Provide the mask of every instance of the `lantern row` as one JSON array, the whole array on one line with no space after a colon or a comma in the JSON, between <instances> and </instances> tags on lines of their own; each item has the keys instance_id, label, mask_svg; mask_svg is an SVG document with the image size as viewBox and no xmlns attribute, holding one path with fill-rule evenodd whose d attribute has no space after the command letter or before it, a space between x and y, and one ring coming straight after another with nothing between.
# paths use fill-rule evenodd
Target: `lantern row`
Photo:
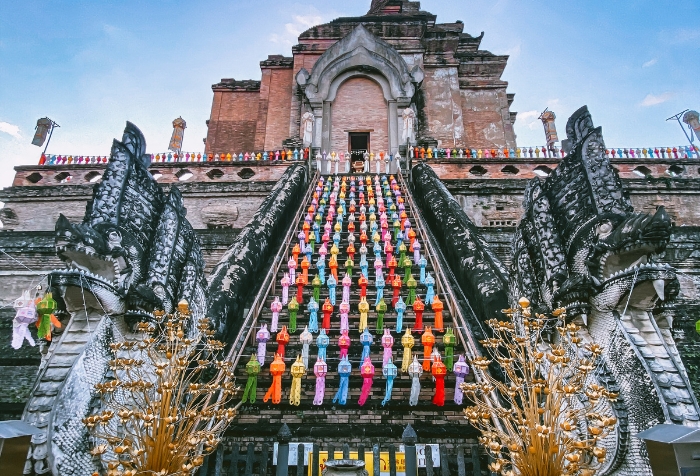
<instances>
[{"instance_id":1,"label":"lantern row","mask_svg":"<svg viewBox=\"0 0 700 476\"><path fill-rule=\"evenodd\" d=\"M290 370L292 377L290 404L298 406L300 399L300 379L309 367L309 348L316 332L317 361L314 367L317 383L314 405L323 403L331 316L336 304L336 289L339 284L337 257L340 251L341 231L347 230L347 246L346 274L342 281L343 289L340 311L340 334L338 338L340 383L334 402L343 404L347 402L348 380L352 368L347 354L352 342L349 333L350 292L355 254L355 213L359 212L360 274L357 284L360 289L358 306L360 339L363 348L360 367L363 383L359 404L363 406L369 395L375 371L370 356L370 348L374 340L367 323L370 306L366 295L369 272L367 259L369 236L374 241L377 331L382 334L381 341L383 349L382 372L387 381L383 404L389 401L398 369L393 363L394 338L383 322L387 306L382 295L385 283L383 251L389 271L387 278L394 288L392 305L397 313L397 332L401 332L406 304L413 306L416 317L414 331L423 332L422 316L425 305L415 290L417 283L411 272L414 263L421 266L421 283L427 287L425 300L435 310L435 327L442 331L442 303L434 291L434 278L424 270L427 262L420 254L420 246L405 209L404 201L396 178L376 175L373 190L371 177L359 178L357 188L355 176L349 180L336 177L331 191L331 181L321 177L317 185L295 244L282 280L282 301L277 295L271 305L272 316L270 328L275 333L283 304L288 306L290 331L296 332L299 307L304 301L304 287L309 284L309 270L317 243L321 243L316 264L318 272L312 281L313 294L308 303L309 323L299 337L303 350ZM420 389L419 378L423 371L432 372L436 379L435 405L444 405L444 377L449 369L465 375L468 370L463 359L455 365L452 357L457 339L450 328L443 337L446 365L436 347L431 327L426 327L420 341L423 345L424 357L422 367L415 356L411 359L415 340L408 326L401 340L404 347L401 369L413 377L411 404L416 405ZM279 404L281 397L281 378L286 368L283 360L290 337L286 324L274 339L278 345L270 370L273 382L264 400ZM266 347L271 335L265 323L256 334L258 349L247 365L249 383L256 377L265 362ZM319 333L318 313L321 285L327 285L328 295L321 309L323 318ZM399 291L405 283L410 291L405 302ZM325 260L330 248L329 277L325 277ZM404 278L394 272L399 262L404 268ZM296 283L297 293L289 299L289 286ZM391 213L393 233L389 230L389 217L386 212ZM399 260L394 255L394 241L399 252ZM320 225L328 207L325 226ZM254 398L250 389L244 399ZM413 252L413 262L407 255L407 250ZM300 265L298 256L305 255ZM331 246L330 231L334 232ZM347 229L343 225L347 215Z\"/></svg>"},{"instance_id":2,"label":"lantern row","mask_svg":"<svg viewBox=\"0 0 700 476\"><path fill-rule=\"evenodd\" d=\"M563 148L555 147L543 147L496 148L490 149L451 149L416 147L411 148L409 154L412 159L457 159L508 158L563 158L566 154ZM283 149L275 151L208 154L184 152L178 153L171 152L151 154L151 162L210 162L253 161L281 161L308 160L311 152L307 149ZM683 159L700 157L700 148L692 146L672 147L624 148L612 148L604 150L607 158L670 159ZM38 165L92 164L107 163L109 156L90 156L42 154ZM329 153L320 151L313 157L317 160L342 161L351 160L351 152ZM384 160L393 160L401 158L399 154L387 154L381 152L376 155ZM356 156L359 160L374 161L374 153L368 153L364 156Z\"/></svg>"}]
</instances>

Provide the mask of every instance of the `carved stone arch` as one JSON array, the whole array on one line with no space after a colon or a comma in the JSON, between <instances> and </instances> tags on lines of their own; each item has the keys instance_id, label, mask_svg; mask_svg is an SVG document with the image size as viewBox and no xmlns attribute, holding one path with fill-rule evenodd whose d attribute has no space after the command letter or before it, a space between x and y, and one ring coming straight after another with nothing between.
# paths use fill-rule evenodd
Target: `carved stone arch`
<instances>
[{"instance_id":1,"label":"carved stone arch","mask_svg":"<svg viewBox=\"0 0 700 476\"><path fill-rule=\"evenodd\" d=\"M409 106L416 89L416 84L422 80L422 73L419 69L412 72L401 55L390 45L368 31L361 23L348 35L326 50L316 62L310 73L303 69L296 76L297 83L302 89L315 117L313 148L326 150L330 147L331 117L331 105L335 98L339 87L350 78L365 77L374 81L381 87L384 97L387 102L389 123L388 127L390 153L397 152L403 126L399 110Z\"/></svg>"},{"instance_id":2,"label":"carved stone arch","mask_svg":"<svg viewBox=\"0 0 700 476\"><path fill-rule=\"evenodd\" d=\"M403 57L390 45L368 31L361 23L348 35L326 50L316 62L306 82L305 91L307 98L312 105L328 100L330 85L335 78L346 71L356 69L366 69L378 71L388 79L391 89L393 100L410 100L415 92L414 79Z\"/></svg>"}]
</instances>

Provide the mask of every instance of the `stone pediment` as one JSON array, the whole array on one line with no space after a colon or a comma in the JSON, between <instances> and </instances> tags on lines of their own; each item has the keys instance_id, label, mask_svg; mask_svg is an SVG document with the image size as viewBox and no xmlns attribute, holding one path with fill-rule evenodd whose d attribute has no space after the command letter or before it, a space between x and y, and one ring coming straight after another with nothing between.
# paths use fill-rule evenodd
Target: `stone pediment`
<instances>
[{"instance_id":1,"label":"stone pediment","mask_svg":"<svg viewBox=\"0 0 700 476\"><path fill-rule=\"evenodd\" d=\"M329 48L318 60L309 74L306 70L301 70L297 75L297 83L303 88L310 103L319 105L328 100L332 92L332 83L338 76L350 71L364 71L368 73L379 73L388 80L388 87L385 91L388 100L409 101L415 92L415 83L422 79L422 71L411 72L405 61L397 51L387 43L369 32L361 23L348 35Z\"/></svg>"}]
</instances>

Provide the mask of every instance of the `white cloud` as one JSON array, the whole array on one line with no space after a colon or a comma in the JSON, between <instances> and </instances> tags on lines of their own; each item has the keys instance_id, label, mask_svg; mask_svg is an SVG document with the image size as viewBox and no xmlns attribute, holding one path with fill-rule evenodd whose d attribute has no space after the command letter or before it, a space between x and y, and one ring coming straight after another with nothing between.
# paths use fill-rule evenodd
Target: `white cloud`
<instances>
[{"instance_id":1,"label":"white cloud","mask_svg":"<svg viewBox=\"0 0 700 476\"><path fill-rule=\"evenodd\" d=\"M643 62L642 68L646 68L650 67L654 65L658 62L658 58L654 58L650 60L644 63Z\"/></svg>"},{"instance_id":2,"label":"white cloud","mask_svg":"<svg viewBox=\"0 0 700 476\"><path fill-rule=\"evenodd\" d=\"M676 44L682 44L694 42L696 43L700 42L700 29L678 29L672 37L671 43Z\"/></svg>"},{"instance_id":3,"label":"white cloud","mask_svg":"<svg viewBox=\"0 0 700 476\"><path fill-rule=\"evenodd\" d=\"M293 20L295 21L285 24L285 30L283 34L277 34L277 33L270 35L269 40L273 43L280 44L286 46L292 46L297 43L298 36L311 27L324 23L331 15L317 14L310 14L308 15L294 15Z\"/></svg>"},{"instance_id":4,"label":"white cloud","mask_svg":"<svg viewBox=\"0 0 700 476\"><path fill-rule=\"evenodd\" d=\"M531 130L535 130L540 124L539 117L541 112L534 110L531 111L519 112L517 116L517 121L521 123L525 127L529 128Z\"/></svg>"},{"instance_id":5,"label":"white cloud","mask_svg":"<svg viewBox=\"0 0 700 476\"><path fill-rule=\"evenodd\" d=\"M22 137L19 126L17 126L7 122L0 122L0 131L8 134L17 139L21 139Z\"/></svg>"},{"instance_id":6,"label":"white cloud","mask_svg":"<svg viewBox=\"0 0 700 476\"><path fill-rule=\"evenodd\" d=\"M648 94L640 104L640 105L644 107L648 107L658 105L668 101L674 96L672 92L668 92L658 95Z\"/></svg>"}]
</instances>

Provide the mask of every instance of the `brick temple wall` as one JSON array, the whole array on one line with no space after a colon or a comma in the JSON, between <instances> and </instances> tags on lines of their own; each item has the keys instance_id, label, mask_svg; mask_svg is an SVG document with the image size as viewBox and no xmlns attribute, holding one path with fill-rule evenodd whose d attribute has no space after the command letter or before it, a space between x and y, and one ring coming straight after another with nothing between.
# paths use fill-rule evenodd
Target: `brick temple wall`
<instances>
[{"instance_id":1,"label":"brick temple wall","mask_svg":"<svg viewBox=\"0 0 700 476\"><path fill-rule=\"evenodd\" d=\"M245 151L253 151L255 147L255 141L260 93L256 91L239 91L215 90L205 147L205 153L223 154Z\"/></svg>"},{"instance_id":2,"label":"brick temple wall","mask_svg":"<svg viewBox=\"0 0 700 476\"><path fill-rule=\"evenodd\" d=\"M260 95L260 99L255 142L255 150L276 150L281 148L283 140L289 138L289 125L292 95L293 71L291 67L286 68L263 68Z\"/></svg>"},{"instance_id":3,"label":"brick temple wall","mask_svg":"<svg viewBox=\"0 0 700 476\"><path fill-rule=\"evenodd\" d=\"M456 67L442 67L438 68L425 68L425 78L422 85L426 101L425 111L429 135L438 141L438 147L464 147L467 143L464 126L461 99L459 90L458 73Z\"/></svg>"},{"instance_id":4,"label":"brick temple wall","mask_svg":"<svg viewBox=\"0 0 700 476\"><path fill-rule=\"evenodd\" d=\"M348 80L341 85L331 109L331 150L344 151L348 150L348 131L370 131L370 149L376 152L388 150L388 108L381 88L375 81L365 78L354 78Z\"/></svg>"}]
</instances>

